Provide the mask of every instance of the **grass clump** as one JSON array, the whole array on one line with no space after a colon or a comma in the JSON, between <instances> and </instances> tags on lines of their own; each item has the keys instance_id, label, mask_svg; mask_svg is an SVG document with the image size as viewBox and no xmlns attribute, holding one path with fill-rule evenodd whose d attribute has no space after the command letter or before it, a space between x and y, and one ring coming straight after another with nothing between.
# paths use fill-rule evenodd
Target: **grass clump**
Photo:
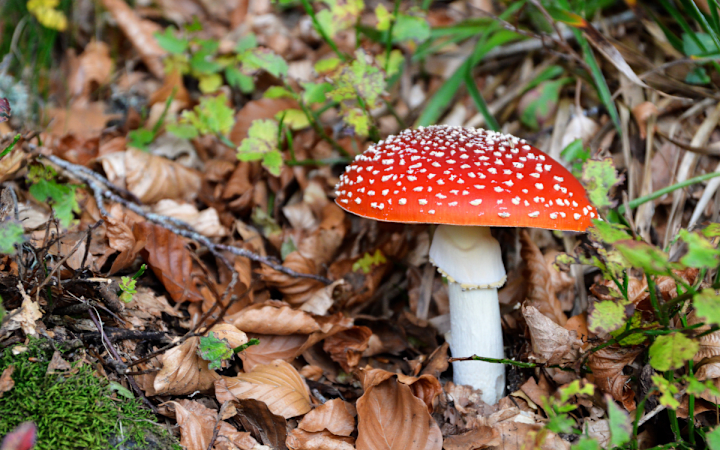
<instances>
[{"instance_id":1,"label":"grass clump","mask_svg":"<svg viewBox=\"0 0 720 450\"><path fill-rule=\"evenodd\" d=\"M22 422L33 421L38 428L37 450L65 449L152 448L179 448L165 431L156 424L152 412L144 409L138 399L113 398L106 379L97 377L92 367L79 361L71 364L72 368L62 373L47 373L54 350L60 351L66 359L70 356L67 346L47 341L32 341L24 352L15 355L12 348L6 348L0 356L0 372L13 365L12 379L16 385L0 397L0 436L6 435Z\"/></svg>"}]
</instances>

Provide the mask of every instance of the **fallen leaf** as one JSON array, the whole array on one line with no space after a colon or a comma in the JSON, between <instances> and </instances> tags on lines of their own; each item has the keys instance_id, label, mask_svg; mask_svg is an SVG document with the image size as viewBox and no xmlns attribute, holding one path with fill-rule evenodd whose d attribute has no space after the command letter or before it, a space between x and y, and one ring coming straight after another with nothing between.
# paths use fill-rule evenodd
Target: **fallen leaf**
<instances>
[{"instance_id":1,"label":"fallen leaf","mask_svg":"<svg viewBox=\"0 0 720 450\"><path fill-rule=\"evenodd\" d=\"M214 449L219 450L237 450L238 448L241 450L273 450L269 447L261 445L255 440L249 432L240 432L226 422L220 422L219 432L214 444Z\"/></svg>"},{"instance_id":2,"label":"fallen leaf","mask_svg":"<svg viewBox=\"0 0 720 450\"><path fill-rule=\"evenodd\" d=\"M634 348L630 347L620 347L610 346L597 351L591 354L588 359L588 366L591 370L594 377L594 381L597 386L602 392L610 394L615 400L621 402L628 411L635 410L634 397L634 390L626 383L630 380L630 376L625 375L623 372L624 367L632 362L645 349L641 347Z\"/></svg>"},{"instance_id":3,"label":"fallen leaf","mask_svg":"<svg viewBox=\"0 0 720 450\"><path fill-rule=\"evenodd\" d=\"M696 368L695 375L699 380L716 379L720 378L720 362L716 362L720 356L720 331L716 331L698 338L699 349L693 359L696 364ZM696 311L692 311L688 316L687 321L689 326L704 322L704 319L697 317ZM697 333L704 333L710 329L710 325L703 325L696 330Z\"/></svg>"},{"instance_id":4,"label":"fallen leaf","mask_svg":"<svg viewBox=\"0 0 720 450\"><path fill-rule=\"evenodd\" d=\"M252 372L240 374L236 378L222 377L228 389L222 389L223 385L216 382L216 396L221 403L230 400L250 398L265 402L272 413L288 418L295 417L307 413L311 408L310 398L308 388L296 369L286 362L281 360L277 360L270 364L255 366Z\"/></svg>"},{"instance_id":5,"label":"fallen leaf","mask_svg":"<svg viewBox=\"0 0 720 450\"><path fill-rule=\"evenodd\" d=\"M325 339L323 343L323 349L329 354L332 359L340 364L346 372L351 372L359 363L363 353L368 347L369 340L372 335L372 331L368 327L360 326L355 326L349 329L341 331Z\"/></svg>"},{"instance_id":6,"label":"fallen leaf","mask_svg":"<svg viewBox=\"0 0 720 450\"><path fill-rule=\"evenodd\" d=\"M259 344L249 347L238 355L243 360L243 366L246 371L252 371L256 365L268 364L275 360L280 359L290 362L302 353L302 349L304 345L308 340L308 336L299 334L283 335L269 335L251 334L250 337L259 339Z\"/></svg>"},{"instance_id":7,"label":"fallen leaf","mask_svg":"<svg viewBox=\"0 0 720 450\"><path fill-rule=\"evenodd\" d=\"M355 439L351 437L337 436L327 431L317 432L308 432L301 429L293 429L286 439L287 447L293 450L355 450Z\"/></svg>"},{"instance_id":8,"label":"fallen leaf","mask_svg":"<svg viewBox=\"0 0 720 450\"><path fill-rule=\"evenodd\" d=\"M574 331L570 331L562 327L543 314L536 308L532 306L522 307L522 313L526 321L531 337L532 353L529 358L535 361L552 365L576 362L579 357L582 344Z\"/></svg>"},{"instance_id":9,"label":"fallen leaf","mask_svg":"<svg viewBox=\"0 0 720 450\"><path fill-rule=\"evenodd\" d=\"M206 407L195 401L180 399L182 400L168 402L172 406L175 412L177 422L180 428L181 434L180 444L188 450L207 450L210 443L217 420L217 412Z\"/></svg>"},{"instance_id":10,"label":"fallen leaf","mask_svg":"<svg viewBox=\"0 0 720 450\"><path fill-rule=\"evenodd\" d=\"M249 431L264 444L275 450L285 450L286 432L286 420L281 416L272 413L264 402L252 399L241 399L236 402L237 417L245 429ZM228 386L224 385L225 380L221 380L217 383L226 391Z\"/></svg>"},{"instance_id":11,"label":"fallen leaf","mask_svg":"<svg viewBox=\"0 0 720 450\"><path fill-rule=\"evenodd\" d=\"M62 354L56 350L53 355L47 369L46 374L51 374L60 372L64 372L69 370L73 367L69 363L62 358Z\"/></svg>"},{"instance_id":12,"label":"fallen leaf","mask_svg":"<svg viewBox=\"0 0 720 450\"><path fill-rule=\"evenodd\" d=\"M48 108L46 111L48 118L52 120L47 132L50 136L57 137L62 137L68 135L74 135L77 139L75 146L88 140L99 136L105 128L108 121L119 117L118 115L105 113L107 106L104 102L92 102L85 104L73 104L68 108ZM46 145L54 147L50 139L43 139ZM76 162L81 162L74 158ZM65 159L72 160L70 157Z\"/></svg>"},{"instance_id":13,"label":"fallen leaf","mask_svg":"<svg viewBox=\"0 0 720 450\"><path fill-rule=\"evenodd\" d=\"M83 53L78 58L68 79L68 88L70 95L74 97L75 101L87 101L92 91L110 82L113 69L113 62L110 56L110 49L104 42L92 41L84 47Z\"/></svg>"},{"instance_id":14,"label":"fallen leaf","mask_svg":"<svg viewBox=\"0 0 720 450\"><path fill-rule=\"evenodd\" d=\"M186 240L167 229L149 222L143 222L135 225L133 230L136 240L146 242L141 254L148 265L163 284L171 298L177 303L188 301L203 301L198 285L203 283L205 277L199 274L192 257L186 246Z\"/></svg>"},{"instance_id":15,"label":"fallen leaf","mask_svg":"<svg viewBox=\"0 0 720 450\"><path fill-rule=\"evenodd\" d=\"M493 448L505 450L523 450L528 449L551 450L570 450L570 443L564 440L555 434L544 428L542 424L531 424L513 421L505 421L497 424L492 427L500 433L501 445Z\"/></svg>"},{"instance_id":16,"label":"fallen leaf","mask_svg":"<svg viewBox=\"0 0 720 450\"><path fill-rule=\"evenodd\" d=\"M5 327L5 330L12 331L12 330L21 329L27 335L37 337L36 322L42 318L42 313L37 302L35 302L25 293L21 283L18 283L18 287L21 293L23 293L23 301L19 310L14 310L9 312L10 317L9 322Z\"/></svg>"},{"instance_id":17,"label":"fallen leaf","mask_svg":"<svg viewBox=\"0 0 720 450\"><path fill-rule=\"evenodd\" d=\"M293 305L299 305L310 299L316 291L320 290L324 286L321 282L307 278L301 278L285 274L277 271L268 266L263 265L260 272L263 279L268 286L277 288L283 295L284 300ZM298 273L311 274L317 274L315 263L311 260L302 256L299 252L295 251L286 256L283 266Z\"/></svg>"},{"instance_id":18,"label":"fallen leaf","mask_svg":"<svg viewBox=\"0 0 720 450\"><path fill-rule=\"evenodd\" d=\"M208 237L223 237L229 234L228 230L221 224L217 210L211 207L205 209L200 212L193 204L187 203L180 203L171 199L164 199L157 202L152 208L154 213L178 219L188 224L194 229L201 234Z\"/></svg>"},{"instance_id":19,"label":"fallen leaf","mask_svg":"<svg viewBox=\"0 0 720 450\"><path fill-rule=\"evenodd\" d=\"M169 159L140 151L136 149L131 148L124 152L124 181L127 189L145 203L151 204L164 199L170 199L192 201L200 189L201 178L197 172ZM116 184L112 177L110 181Z\"/></svg>"},{"instance_id":20,"label":"fallen leaf","mask_svg":"<svg viewBox=\"0 0 720 450\"><path fill-rule=\"evenodd\" d=\"M209 363L198 356L197 351L200 341L200 337L192 337L179 346L166 351L163 357L163 367L156 375L153 386L157 394L182 395L187 395L197 391L208 391L220 377L217 373L208 368Z\"/></svg>"},{"instance_id":21,"label":"fallen leaf","mask_svg":"<svg viewBox=\"0 0 720 450\"><path fill-rule=\"evenodd\" d=\"M162 57L166 55L166 51L160 47L152 33L159 30L159 27L152 22L146 20L142 20L124 0L103 0L103 4L107 10L111 13L118 25L137 51L145 64L153 75L162 79L164 76L164 70L162 61Z\"/></svg>"},{"instance_id":22,"label":"fallen leaf","mask_svg":"<svg viewBox=\"0 0 720 450\"><path fill-rule=\"evenodd\" d=\"M3 394L10 391L14 386L14 380L12 379L12 375L14 371L14 366L11 365L4 369L0 377L0 398L2 398Z\"/></svg>"},{"instance_id":23,"label":"fallen leaf","mask_svg":"<svg viewBox=\"0 0 720 450\"><path fill-rule=\"evenodd\" d=\"M562 310L562 306L556 295L555 285L554 283L556 276L554 277L551 271L556 270L552 265L548 265L542 253L537 246L531 239L526 230L521 230L520 235L521 249L520 253L527 266L523 276L528 280L527 305L533 306L560 326L564 326L567 321L567 317Z\"/></svg>"},{"instance_id":24,"label":"fallen leaf","mask_svg":"<svg viewBox=\"0 0 720 450\"><path fill-rule=\"evenodd\" d=\"M440 429L434 419L429 414L425 403L413 395L411 389L406 385L399 382L394 378L389 378L377 384L370 386L357 401L358 427L357 450L440 450L442 446L442 435Z\"/></svg>"},{"instance_id":25,"label":"fallen leaf","mask_svg":"<svg viewBox=\"0 0 720 450\"><path fill-rule=\"evenodd\" d=\"M133 294L132 301L126 305L126 309L123 317L127 320L131 321L136 318L144 320L155 319L161 319L163 313L173 317L183 317L182 313L171 307L164 295L157 295L154 290L145 286L139 286L136 293Z\"/></svg>"},{"instance_id":26,"label":"fallen leaf","mask_svg":"<svg viewBox=\"0 0 720 450\"><path fill-rule=\"evenodd\" d=\"M458 435L445 436L442 447L446 450L477 450L486 448L492 446L496 446L501 444L500 435L499 431L488 426L480 426Z\"/></svg>"},{"instance_id":27,"label":"fallen leaf","mask_svg":"<svg viewBox=\"0 0 720 450\"><path fill-rule=\"evenodd\" d=\"M310 334L321 330L319 323L307 312L293 309L285 303L277 301L269 301L264 303L251 305L238 313L227 318L238 328L249 333L273 335Z\"/></svg>"},{"instance_id":28,"label":"fallen leaf","mask_svg":"<svg viewBox=\"0 0 720 450\"><path fill-rule=\"evenodd\" d=\"M248 338L246 334L233 325L224 323L217 324L210 329L206 334L207 335L212 332L217 339L226 339L231 348L236 348L248 342Z\"/></svg>"},{"instance_id":29,"label":"fallen leaf","mask_svg":"<svg viewBox=\"0 0 720 450\"><path fill-rule=\"evenodd\" d=\"M319 406L305 415L298 425L298 428L308 432L321 432L325 430L337 436L350 436L355 428L355 417L357 414L355 407L351 404L339 399L332 399Z\"/></svg>"}]
</instances>

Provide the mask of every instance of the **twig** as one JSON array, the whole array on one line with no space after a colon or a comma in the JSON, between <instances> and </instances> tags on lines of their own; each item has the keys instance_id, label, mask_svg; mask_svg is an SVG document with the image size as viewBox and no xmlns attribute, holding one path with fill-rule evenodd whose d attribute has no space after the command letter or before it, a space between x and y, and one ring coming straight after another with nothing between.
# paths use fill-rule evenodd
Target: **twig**
<instances>
[{"instance_id":1,"label":"twig","mask_svg":"<svg viewBox=\"0 0 720 450\"><path fill-rule=\"evenodd\" d=\"M225 411L230 404L230 400L223 403L217 415L216 423L214 427L212 436L208 446L206 450L212 450L213 447L218 435L220 428L220 424Z\"/></svg>"},{"instance_id":2,"label":"twig","mask_svg":"<svg viewBox=\"0 0 720 450\"><path fill-rule=\"evenodd\" d=\"M268 266L277 271L296 278L308 278L327 284L333 283L328 278L313 274L299 273L271 260L248 250L226 245L213 243L210 239L201 234L188 224L178 219L145 211L138 203L127 200L113 191L125 193L127 191L119 190L104 177L84 167L67 162L50 154L47 158L75 177L88 184L92 191L99 209L103 215L109 216L109 213L105 210L102 198L107 198L124 206L149 221L157 224L177 234L194 240L205 246L219 259L232 270L234 270L232 264L219 251L226 251L238 256L245 257L251 260ZM103 189L103 185L108 189Z\"/></svg>"},{"instance_id":3,"label":"twig","mask_svg":"<svg viewBox=\"0 0 720 450\"><path fill-rule=\"evenodd\" d=\"M464 361L481 361L493 363L513 365L522 368L528 368L543 367L545 364L538 363L524 362L507 359L500 359L484 357L474 355L469 357L453 357L448 359L449 362Z\"/></svg>"}]
</instances>

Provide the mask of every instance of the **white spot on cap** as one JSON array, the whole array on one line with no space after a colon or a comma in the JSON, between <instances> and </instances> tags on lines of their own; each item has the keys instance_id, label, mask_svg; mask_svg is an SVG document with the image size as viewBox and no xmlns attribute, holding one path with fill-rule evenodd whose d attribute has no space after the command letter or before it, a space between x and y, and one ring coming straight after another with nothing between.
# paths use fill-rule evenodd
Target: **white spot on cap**
<instances>
[{"instance_id":1,"label":"white spot on cap","mask_svg":"<svg viewBox=\"0 0 720 450\"><path fill-rule=\"evenodd\" d=\"M542 190L543 188L543 187L542 183L536 183L535 186L537 189Z\"/></svg>"},{"instance_id":2,"label":"white spot on cap","mask_svg":"<svg viewBox=\"0 0 720 450\"><path fill-rule=\"evenodd\" d=\"M558 214L554 212L549 214L550 218L554 220L555 219L557 219Z\"/></svg>"},{"instance_id":3,"label":"white spot on cap","mask_svg":"<svg viewBox=\"0 0 720 450\"><path fill-rule=\"evenodd\" d=\"M428 213L433 215L435 214L435 210L429 210Z\"/></svg>"},{"instance_id":4,"label":"white spot on cap","mask_svg":"<svg viewBox=\"0 0 720 450\"><path fill-rule=\"evenodd\" d=\"M535 211L528 214L528 216L532 218L538 217L540 213L538 212L540 211Z\"/></svg>"},{"instance_id":5,"label":"white spot on cap","mask_svg":"<svg viewBox=\"0 0 720 450\"><path fill-rule=\"evenodd\" d=\"M420 205L425 205L427 204L427 200L423 199L419 199L418 201Z\"/></svg>"},{"instance_id":6,"label":"white spot on cap","mask_svg":"<svg viewBox=\"0 0 720 450\"><path fill-rule=\"evenodd\" d=\"M401 198L400 200L399 198L398 204L401 205L405 205L407 202L406 198Z\"/></svg>"},{"instance_id":7,"label":"white spot on cap","mask_svg":"<svg viewBox=\"0 0 720 450\"><path fill-rule=\"evenodd\" d=\"M502 218L506 218L510 216L510 213L506 212L499 212L498 215L499 216Z\"/></svg>"},{"instance_id":8,"label":"white spot on cap","mask_svg":"<svg viewBox=\"0 0 720 450\"><path fill-rule=\"evenodd\" d=\"M481 204L482 203L482 199L476 199L472 201L471 200L470 203L472 206L477 206Z\"/></svg>"}]
</instances>

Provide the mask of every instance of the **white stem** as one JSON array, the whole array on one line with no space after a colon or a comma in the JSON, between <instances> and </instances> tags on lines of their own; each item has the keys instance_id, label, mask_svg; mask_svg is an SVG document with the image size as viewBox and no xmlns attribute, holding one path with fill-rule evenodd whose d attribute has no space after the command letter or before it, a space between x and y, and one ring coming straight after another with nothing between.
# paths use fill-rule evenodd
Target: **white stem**
<instances>
[{"instance_id":1,"label":"white stem","mask_svg":"<svg viewBox=\"0 0 720 450\"><path fill-rule=\"evenodd\" d=\"M468 357L473 355L499 359L504 358L501 320L497 290L506 281L500 248L487 227L465 227L441 225L436 230L430 250L430 259L448 279L451 329L450 346L453 357ZM502 364L488 363L480 361L459 361L453 363L454 379L455 384L469 385L481 390L483 401L492 405L502 398L505 384L504 368Z\"/></svg>"},{"instance_id":2,"label":"white stem","mask_svg":"<svg viewBox=\"0 0 720 450\"><path fill-rule=\"evenodd\" d=\"M451 340L450 345L453 357L478 356L500 359L504 358L502 330L497 288L477 289L463 289L458 283L450 282L449 287L449 294L451 325ZM456 384L469 385L482 391L482 400L492 406L503 397L505 382L504 364L491 363L480 361L455 361L453 365L454 380Z\"/></svg>"}]
</instances>

